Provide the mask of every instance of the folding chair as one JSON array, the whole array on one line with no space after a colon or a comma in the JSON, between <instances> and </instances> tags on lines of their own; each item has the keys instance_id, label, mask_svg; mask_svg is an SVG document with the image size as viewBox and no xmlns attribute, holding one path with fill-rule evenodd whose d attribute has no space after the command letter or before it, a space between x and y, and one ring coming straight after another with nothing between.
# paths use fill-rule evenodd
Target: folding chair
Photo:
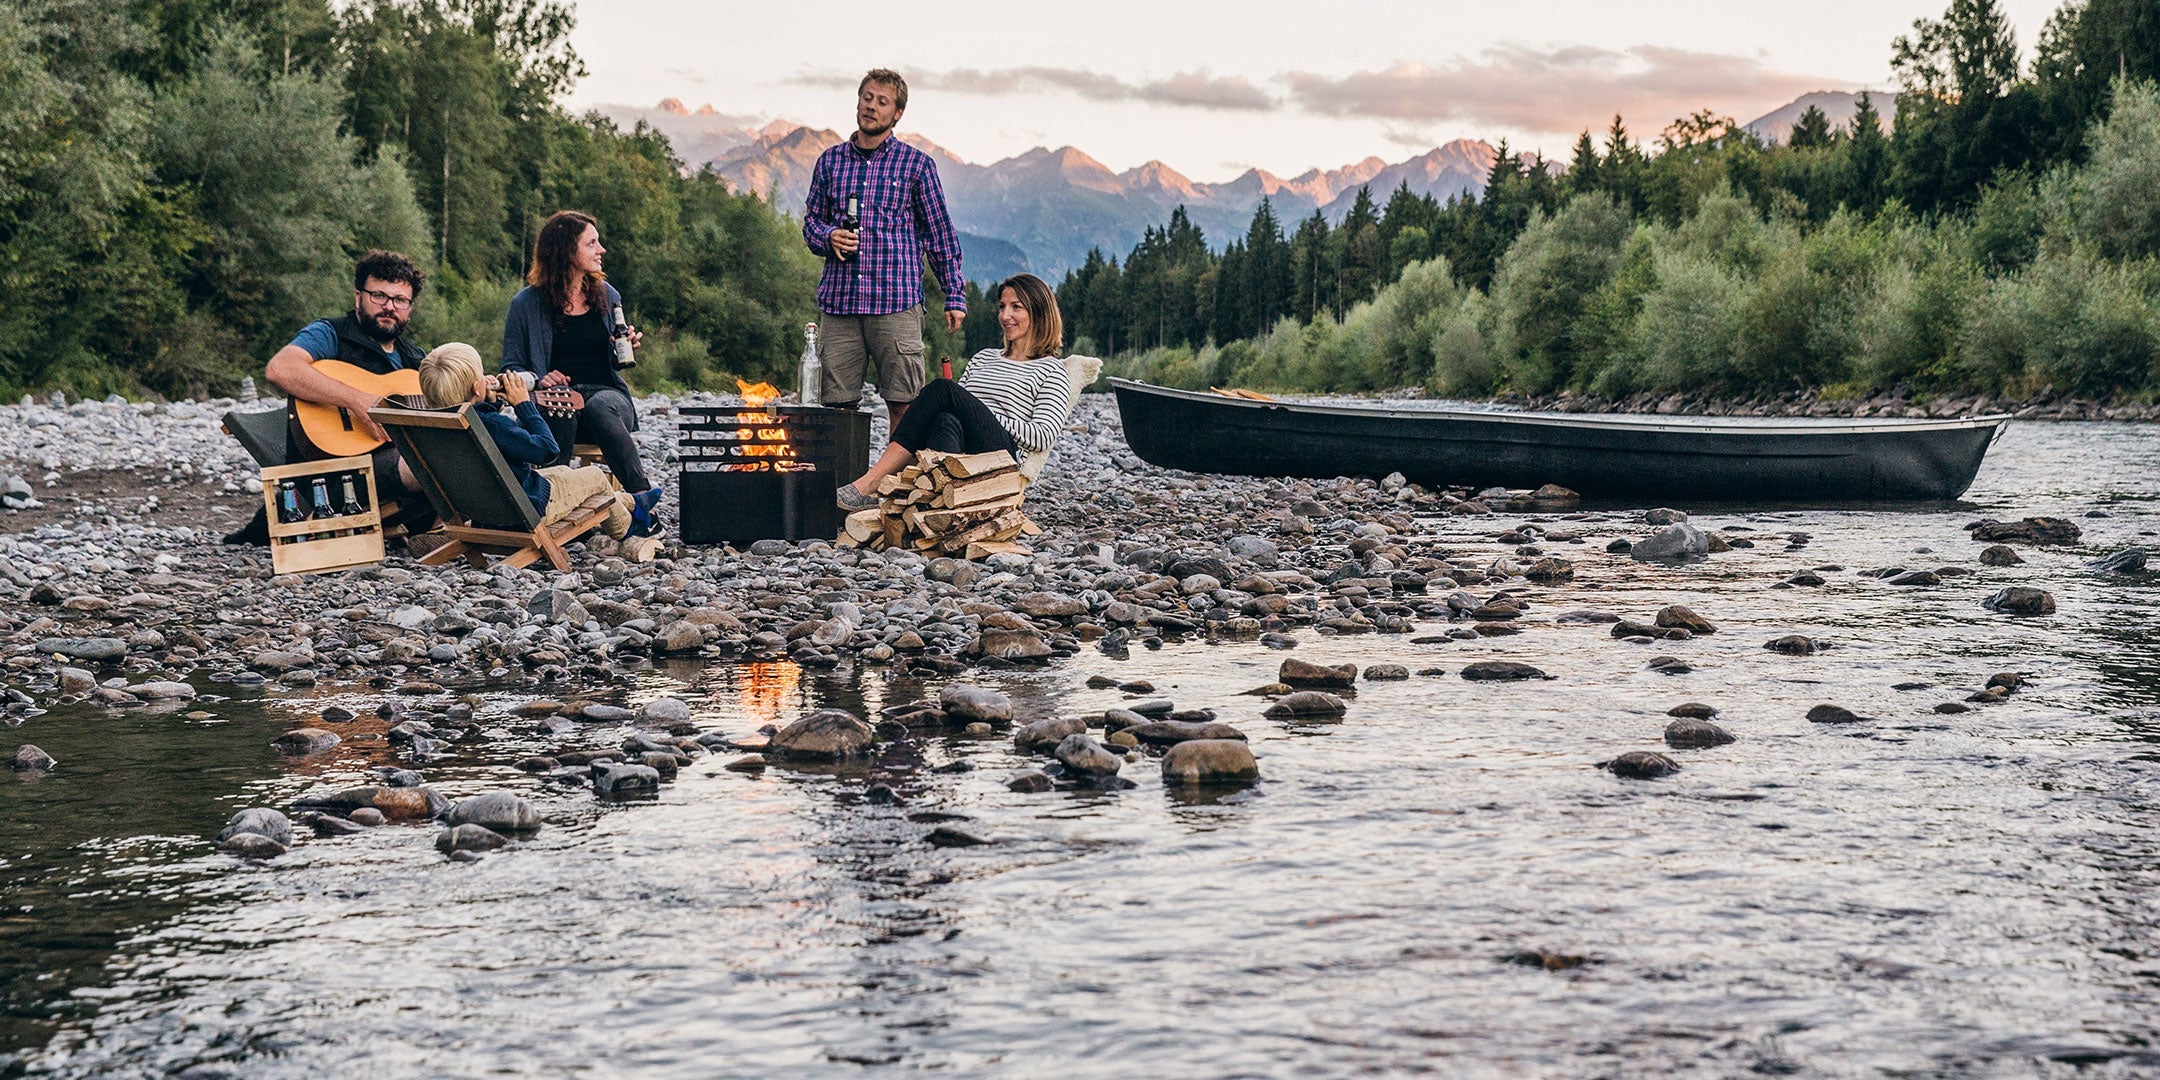
<instances>
[{"instance_id":1,"label":"folding chair","mask_svg":"<svg viewBox=\"0 0 2160 1080\"><path fill-rule=\"evenodd\" d=\"M607 518L613 496L597 496L580 505L563 520L543 528L540 514L513 478L506 460L468 403L452 411L413 410L390 406L371 408L368 413L390 434L439 516L449 541L420 558L422 565L440 565L462 554L472 566L485 568L488 553L501 554L505 565L523 567L544 556L557 571L568 572L571 564L563 547L599 527Z\"/></svg>"},{"instance_id":2,"label":"folding chair","mask_svg":"<svg viewBox=\"0 0 2160 1080\"><path fill-rule=\"evenodd\" d=\"M283 408L250 412L232 411L224 415L221 422L222 429L240 443L244 450L264 469L288 464L287 413Z\"/></svg>"}]
</instances>

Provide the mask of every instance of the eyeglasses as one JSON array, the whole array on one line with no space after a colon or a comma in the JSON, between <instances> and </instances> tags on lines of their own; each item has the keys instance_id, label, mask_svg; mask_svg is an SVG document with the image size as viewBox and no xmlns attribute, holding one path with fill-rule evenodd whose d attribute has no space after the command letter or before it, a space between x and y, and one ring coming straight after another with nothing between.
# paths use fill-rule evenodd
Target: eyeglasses
<instances>
[{"instance_id":1,"label":"eyeglasses","mask_svg":"<svg viewBox=\"0 0 2160 1080\"><path fill-rule=\"evenodd\" d=\"M410 309L414 303L414 297L395 295L371 289L358 290L381 306L402 309Z\"/></svg>"}]
</instances>

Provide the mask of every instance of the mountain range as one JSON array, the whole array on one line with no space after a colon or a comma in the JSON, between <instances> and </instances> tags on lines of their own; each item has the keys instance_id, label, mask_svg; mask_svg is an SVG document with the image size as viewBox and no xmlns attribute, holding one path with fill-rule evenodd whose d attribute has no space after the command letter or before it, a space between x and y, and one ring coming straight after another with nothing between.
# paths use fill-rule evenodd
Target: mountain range
<instances>
[{"instance_id":1,"label":"mountain range","mask_svg":"<svg viewBox=\"0 0 2160 1080\"><path fill-rule=\"evenodd\" d=\"M1195 182L1158 160L1117 173L1075 147L1037 148L988 164L969 163L917 133L898 136L935 160L962 243L967 276L989 282L1026 269L1055 282L1094 248L1120 258L1181 205L1215 248L1244 233L1264 197L1286 233L1317 210L1333 223L1346 216L1361 186L1380 204L1399 186L1444 201L1459 194L1480 194L1497 152L1483 140L1457 140L1396 163L1373 157L1331 170L1312 169L1288 179L1254 168L1224 183ZM671 97L650 108L604 104L597 110L622 127L644 122L667 137L678 155L692 168L710 167L735 190L758 193L793 213L800 213L816 158L844 137L837 131L717 112L709 105L693 110ZM1745 126L1767 139L1781 142L1809 103L1821 107L1834 123L1849 128L1857 94L1812 93ZM1894 99L1886 93L1876 103L1887 118L1894 113Z\"/></svg>"}]
</instances>

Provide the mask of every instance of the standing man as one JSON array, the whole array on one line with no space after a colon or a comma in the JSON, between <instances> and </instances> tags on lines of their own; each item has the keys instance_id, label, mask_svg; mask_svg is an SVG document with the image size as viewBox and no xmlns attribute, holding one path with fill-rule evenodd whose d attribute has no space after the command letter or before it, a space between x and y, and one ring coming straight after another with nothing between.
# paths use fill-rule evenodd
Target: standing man
<instances>
[{"instance_id":1,"label":"standing man","mask_svg":"<svg viewBox=\"0 0 2160 1080\"><path fill-rule=\"evenodd\" d=\"M892 136L909 98L901 75L883 68L868 71L858 86L856 133L819 156L811 179L803 227L807 247L826 260L817 293L822 370L821 401L843 410L858 405L867 371L875 363L877 384L895 425L926 381L922 332L923 306L922 271L925 258L943 291L947 329L958 332L965 314L960 243L952 225L935 164L926 154ZM855 209L854 228L848 227L851 200Z\"/></svg>"}]
</instances>

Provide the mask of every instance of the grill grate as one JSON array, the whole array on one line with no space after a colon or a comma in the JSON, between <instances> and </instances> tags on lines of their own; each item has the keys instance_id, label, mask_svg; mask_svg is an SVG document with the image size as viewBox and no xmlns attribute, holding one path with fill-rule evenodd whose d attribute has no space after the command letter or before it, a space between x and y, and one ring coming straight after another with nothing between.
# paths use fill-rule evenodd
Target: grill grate
<instances>
[{"instance_id":1,"label":"grill grate","mask_svg":"<svg viewBox=\"0 0 2160 1080\"><path fill-rule=\"evenodd\" d=\"M837 487L867 472L871 416L865 413L799 406L738 407L689 406L681 408L680 443L681 536L686 543L743 545L762 539L836 538L845 518L833 499Z\"/></svg>"}]
</instances>

